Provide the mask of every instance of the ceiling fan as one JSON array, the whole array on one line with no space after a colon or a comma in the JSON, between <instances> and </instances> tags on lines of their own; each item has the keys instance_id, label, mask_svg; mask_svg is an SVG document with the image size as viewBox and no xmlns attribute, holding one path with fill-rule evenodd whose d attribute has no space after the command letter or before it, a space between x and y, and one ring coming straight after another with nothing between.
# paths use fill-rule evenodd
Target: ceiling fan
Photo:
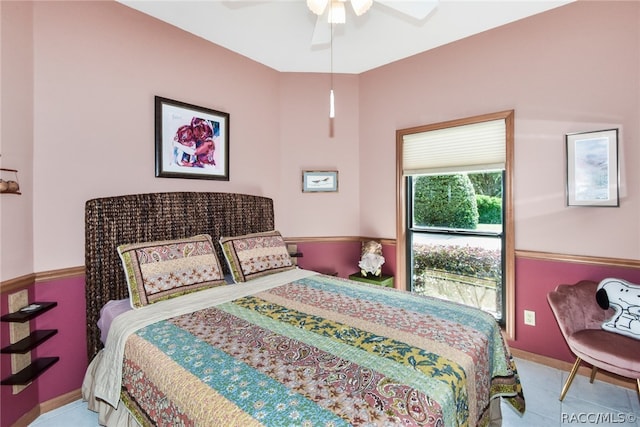
<instances>
[{"instance_id":1,"label":"ceiling fan","mask_svg":"<svg viewBox=\"0 0 640 427\"><path fill-rule=\"evenodd\" d=\"M345 4L347 0L307 0L307 5L310 10L318 16L312 38L311 45L316 46L329 43L331 39L331 33L333 29L333 24L344 24L346 21L346 12ZM398 12L419 21L424 19L435 9L438 4L438 0L416 0L412 1L396 0L375 0L375 2ZM374 0L349 0L349 2L356 16L360 16L367 12L374 2Z\"/></svg>"},{"instance_id":2,"label":"ceiling fan","mask_svg":"<svg viewBox=\"0 0 640 427\"><path fill-rule=\"evenodd\" d=\"M388 8L386 12L391 13L395 12L398 14L408 17L417 22L424 20L437 6L440 0L305 0L309 10L318 16L314 28L311 40L311 46L316 47L324 45L329 45L334 25L346 24L346 4L350 3L352 9L356 16L360 16L367 12L374 4L383 6L380 9ZM231 3L241 7L255 4L257 2L242 0L227 0L222 3ZM284 0L260 0L265 2L278 1Z\"/></svg>"}]
</instances>

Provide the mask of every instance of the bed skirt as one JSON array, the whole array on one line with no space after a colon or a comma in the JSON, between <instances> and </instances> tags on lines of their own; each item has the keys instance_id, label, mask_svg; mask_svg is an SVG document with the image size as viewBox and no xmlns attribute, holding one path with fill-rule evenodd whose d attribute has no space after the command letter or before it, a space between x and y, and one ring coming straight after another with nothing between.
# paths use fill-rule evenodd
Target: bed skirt
<instances>
[{"instance_id":1,"label":"bed skirt","mask_svg":"<svg viewBox=\"0 0 640 427\"><path fill-rule=\"evenodd\" d=\"M98 420L100 425L105 426L130 427L140 427L140 425L122 402L115 408L103 401L96 398L93 392L94 388L95 374L96 369L99 364L104 354L104 350L100 350L90 364L86 371L82 386L82 399L87 402L88 409L92 411L97 412L99 416Z\"/></svg>"}]
</instances>

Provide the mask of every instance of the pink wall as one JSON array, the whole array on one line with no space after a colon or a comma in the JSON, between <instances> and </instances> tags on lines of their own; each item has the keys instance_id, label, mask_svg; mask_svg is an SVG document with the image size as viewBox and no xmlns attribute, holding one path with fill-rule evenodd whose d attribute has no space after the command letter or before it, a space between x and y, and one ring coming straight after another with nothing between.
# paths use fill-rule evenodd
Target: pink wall
<instances>
[{"instance_id":1,"label":"pink wall","mask_svg":"<svg viewBox=\"0 0 640 427\"><path fill-rule=\"evenodd\" d=\"M42 329L57 329L58 333L32 351L32 358L57 356L61 359L45 372L33 383L22 392L16 395L12 395L12 387L4 386L0 388L2 409L0 420L0 425L9 426L25 413L35 407L38 403L47 401L80 388L87 364L86 337L86 308L84 290L84 276L53 280L39 283L29 288L29 301L56 301L58 306L31 321L31 330ZM2 379L11 374L10 356L3 354L1 359ZM8 345L9 323L1 322L2 346ZM3 314L8 312L7 295L3 293L0 299Z\"/></svg>"},{"instance_id":2,"label":"pink wall","mask_svg":"<svg viewBox=\"0 0 640 427\"><path fill-rule=\"evenodd\" d=\"M303 257L298 259L298 265L302 268L321 272L327 274L337 273L338 277L347 277L348 275L358 271L357 265L359 260L360 248L360 243L355 241L345 241L341 242L320 242L298 243L298 251L303 253Z\"/></svg>"},{"instance_id":3,"label":"pink wall","mask_svg":"<svg viewBox=\"0 0 640 427\"><path fill-rule=\"evenodd\" d=\"M640 259L640 170L640 66L640 2L578 1L362 74L360 78L360 200L361 236L395 236L395 131L400 129L505 110L515 109L515 162L514 169L515 249L567 254ZM620 128L620 161L621 206L615 209L566 207L564 137L566 133L613 128Z\"/></svg>"},{"instance_id":4,"label":"pink wall","mask_svg":"<svg viewBox=\"0 0 640 427\"><path fill-rule=\"evenodd\" d=\"M0 76L0 101L4 108L0 108L0 134L1 150L0 165L5 168L18 170L18 179L22 195L2 195L0 202L0 266L0 281L33 273L33 167L34 145L33 109L34 97L33 76L34 62L33 41L32 4L28 2L0 2L0 49L2 66Z\"/></svg>"},{"instance_id":5,"label":"pink wall","mask_svg":"<svg viewBox=\"0 0 640 427\"><path fill-rule=\"evenodd\" d=\"M359 116L358 95L358 75L334 75L334 84L336 113L333 136L330 135L329 104L330 78L325 74L283 73L280 78L281 142L280 190L276 207L276 221L283 234L288 237L353 236L359 228L359 206L358 201L360 190L359 174L358 129ZM322 193L303 193L301 175L303 170L338 170L338 192Z\"/></svg>"},{"instance_id":6,"label":"pink wall","mask_svg":"<svg viewBox=\"0 0 640 427\"><path fill-rule=\"evenodd\" d=\"M262 65L112 1L100 2L34 2L35 101L34 212L34 269L40 271L82 265L84 256L83 212L85 200L108 195L160 191L234 191L268 196L278 200L281 143L278 105L279 73ZM230 182L186 179L154 178L154 95L161 96L230 113ZM52 217L47 210L56 205L57 215ZM62 241L66 243L64 251L57 250Z\"/></svg>"},{"instance_id":7,"label":"pink wall","mask_svg":"<svg viewBox=\"0 0 640 427\"><path fill-rule=\"evenodd\" d=\"M273 197L276 209L276 226L287 236L315 236L357 233L359 209L358 152L358 76L335 76L337 114L335 138L328 138L328 75L322 74L280 73L115 2L36 2L33 7L35 112L34 201L34 229L33 258L35 272L82 265L84 253L82 222L84 202L90 198L118 194L174 190L243 192ZM230 178L229 182L154 178L154 94L227 112L230 116ZM338 193L309 195L301 193L301 172L304 168L340 170L340 189ZM57 205L58 217L49 216L46 207ZM68 242L65 251L56 250L60 241Z\"/></svg>"},{"instance_id":8,"label":"pink wall","mask_svg":"<svg viewBox=\"0 0 640 427\"><path fill-rule=\"evenodd\" d=\"M640 283L640 269L623 268L599 265L591 265L524 258L517 258L516 263L516 340L509 342L511 346L533 353L569 362L574 362L575 358L570 352L562 336L546 299L547 293L553 290L558 284L574 284L581 280L591 280L597 282L608 277L614 277L624 279L634 283ZM525 309L536 311L536 326L524 325L523 313Z\"/></svg>"},{"instance_id":9,"label":"pink wall","mask_svg":"<svg viewBox=\"0 0 640 427\"><path fill-rule=\"evenodd\" d=\"M40 357L53 356L60 356L59 362L48 371L44 373L39 381L39 395L40 401L46 401L65 393L77 390L84 377L84 369L87 365L86 334L86 305L85 301L84 276L38 283L35 287L34 299L40 301L57 301L58 305L51 311L35 319L34 327L40 329L58 329L58 333L36 349L35 354Z\"/></svg>"},{"instance_id":10,"label":"pink wall","mask_svg":"<svg viewBox=\"0 0 640 427\"><path fill-rule=\"evenodd\" d=\"M303 257L298 258L298 265L302 268L329 274L336 273L340 277L346 278L350 275L359 271L358 263L360 259L361 251L361 242L357 241L341 241L337 242L312 242L298 243L298 252L303 253ZM382 270L382 274L395 276L396 270L395 245L383 244L383 255L385 259Z\"/></svg>"}]
</instances>

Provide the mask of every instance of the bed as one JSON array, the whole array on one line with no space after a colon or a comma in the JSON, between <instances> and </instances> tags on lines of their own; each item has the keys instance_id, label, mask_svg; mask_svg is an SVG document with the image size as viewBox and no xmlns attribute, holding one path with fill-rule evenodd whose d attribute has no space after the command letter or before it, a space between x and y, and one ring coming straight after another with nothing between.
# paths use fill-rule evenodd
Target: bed
<instances>
[{"instance_id":1,"label":"bed","mask_svg":"<svg viewBox=\"0 0 640 427\"><path fill-rule=\"evenodd\" d=\"M500 425L500 398L523 414L524 398L516 367L495 320L483 312L460 305L300 269L290 262L282 236L274 229L273 202L268 198L246 194L179 192L118 196L89 200L85 206L86 260L87 346L90 361L81 392L90 409L99 412L102 425L182 425L227 426L380 425L472 426ZM197 265L200 285L172 295L149 285L150 270L144 264L152 258L135 258L152 246L156 256L168 247L208 260ZM101 312L107 303L126 300L133 306L110 321L109 332L101 338ZM175 268L173 254L160 264L166 270Z\"/></svg>"}]
</instances>

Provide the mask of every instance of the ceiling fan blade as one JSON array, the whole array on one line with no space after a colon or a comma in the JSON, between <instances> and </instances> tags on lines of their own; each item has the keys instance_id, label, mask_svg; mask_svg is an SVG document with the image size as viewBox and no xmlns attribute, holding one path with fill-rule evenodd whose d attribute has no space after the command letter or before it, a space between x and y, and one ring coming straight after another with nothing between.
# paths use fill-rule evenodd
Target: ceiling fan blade
<instances>
[{"instance_id":1,"label":"ceiling fan blade","mask_svg":"<svg viewBox=\"0 0 640 427\"><path fill-rule=\"evenodd\" d=\"M438 5L438 0L409 1L397 0L377 0L378 3L419 20L426 18Z\"/></svg>"},{"instance_id":2,"label":"ceiling fan blade","mask_svg":"<svg viewBox=\"0 0 640 427\"><path fill-rule=\"evenodd\" d=\"M326 12L325 12L317 18L312 37L311 44L313 46L317 46L322 45L329 44L331 40L331 27L327 21Z\"/></svg>"}]
</instances>

